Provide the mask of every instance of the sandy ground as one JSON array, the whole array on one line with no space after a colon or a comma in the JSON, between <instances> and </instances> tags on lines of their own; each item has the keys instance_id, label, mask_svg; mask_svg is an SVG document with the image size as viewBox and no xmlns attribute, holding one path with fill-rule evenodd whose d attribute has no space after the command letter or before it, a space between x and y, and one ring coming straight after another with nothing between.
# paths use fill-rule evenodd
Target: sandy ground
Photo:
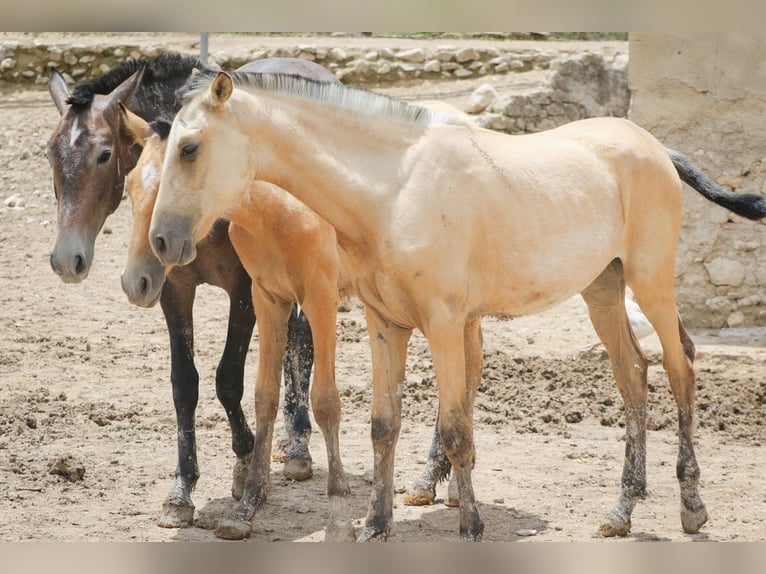
<instances>
[{"instance_id":1,"label":"sandy ground","mask_svg":"<svg viewBox=\"0 0 766 574\"><path fill-rule=\"evenodd\" d=\"M172 483L175 464L175 420L170 390L167 336L159 307L147 310L129 306L120 288L119 275L125 256L130 207L124 204L109 220L98 241L91 276L81 285L64 285L49 268L48 254L56 232L54 195L43 146L59 117L46 91L5 91L0 100L0 479L0 540L115 541L216 540L210 529L231 508L230 477L234 459L225 415L215 396L214 372L225 339L228 304L224 292L207 286L199 289L195 314L197 365L201 378L197 416L200 477L194 496L197 510L195 526L178 530L158 528L153 522ZM622 405L602 351L580 352L596 338L578 301L572 300L544 314L508 321L485 319L485 372L475 414L477 459L473 480L488 541L590 541L617 496L624 451ZM702 470L701 491L711 518L699 535L686 535L681 531L675 465L677 449L675 409L654 335L643 340L651 361L648 448L649 497L633 512L633 532L626 540L719 541L766 541L766 494L763 477L766 467L766 328L692 333L698 346L698 408L697 453ZM457 510L440 504L447 485L440 485L434 506L415 508L402 505L402 488L419 475L429 445L436 408L434 376L425 340L417 333L411 342L404 399L404 421L396 459L394 524L390 542L457 540ZM354 303L338 315L338 384L343 401L342 454L351 481L353 514L361 525L369 498L372 454L369 436L370 374L369 350L361 305ZM273 463L271 499L255 518L254 541L322 540L327 507L324 445L316 426L311 443L315 477L301 484L283 479L280 464ZM248 360L245 404L252 421L252 384L258 357L255 337ZM82 479L74 481L48 471L54 466L83 470ZM5 202L16 193L21 198L13 207Z\"/></svg>"}]
</instances>

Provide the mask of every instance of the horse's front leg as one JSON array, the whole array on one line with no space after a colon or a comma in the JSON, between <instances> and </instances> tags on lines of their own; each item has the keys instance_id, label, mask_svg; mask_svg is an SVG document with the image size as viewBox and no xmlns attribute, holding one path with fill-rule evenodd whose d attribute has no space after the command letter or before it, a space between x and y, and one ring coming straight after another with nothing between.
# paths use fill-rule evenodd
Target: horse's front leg
<instances>
[{"instance_id":1,"label":"horse's front leg","mask_svg":"<svg viewBox=\"0 0 766 574\"><path fill-rule=\"evenodd\" d=\"M390 532L393 510L393 472L395 449L401 426L401 385L404 379L407 345L412 330L400 328L391 324L368 306L366 306L366 318L372 353L373 391L371 423L371 434L374 458L372 494L364 527L357 539L359 541L385 540Z\"/></svg>"},{"instance_id":2,"label":"horse's front leg","mask_svg":"<svg viewBox=\"0 0 766 574\"><path fill-rule=\"evenodd\" d=\"M471 477L475 456L472 426L473 403L479 382L467 380L466 375L470 363L475 360L475 349L468 352L474 344L481 350L480 339L466 338L467 333L480 333L479 317L465 321L449 320L448 309L441 309L428 324L425 334L431 350L439 393L439 429L445 452L450 460L457 483L460 508L459 531L461 538L466 541L480 541L485 527L477 510Z\"/></svg>"},{"instance_id":3,"label":"horse's front leg","mask_svg":"<svg viewBox=\"0 0 766 574\"><path fill-rule=\"evenodd\" d=\"M191 498L191 493L199 476L196 451L195 414L198 398L198 388L199 376L194 364L192 310L196 287L192 284L173 280L172 276L167 279L161 294L160 302L166 322L170 341L171 371L171 380L177 427L177 449L178 455L174 485L163 503L161 513L156 522L160 527L177 528L192 525L195 508Z\"/></svg>"},{"instance_id":4,"label":"horse's front leg","mask_svg":"<svg viewBox=\"0 0 766 574\"><path fill-rule=\"evenodd\" d=\"M259 324L259 359L255 390L255 413L256 421L255 444L242 498L230 516L221 521L215 531L216 536L227 539L241 539L249 537L252 531L252 519L257 509L265 502L270 484L270 460L274 425L278 409L281 369L285 351L287 323L290 311L290 304L282 302L275 302L261 293L259 287L253 286L253 300Z\"/></svg>"},{"instance_id":5,"label":"horse's front leg","mask_svg":"<svg viewBox=\"0 0 766 574\"><path fill-rule=\"evenodd\" d=\"M232 435L232 448L237 458L234 466L231 490L232 496L237 500L241 499L254 443L254 438L242 409L243 384L245 362L256 319L253 308L251 292L251 281L245 270L241 269L231 287L227 289L230 300L230 304L227 337L223 353L216 372L216 393L227 415Z\"/></svg>"},{"instance_id":6,"label":"horse's front leg","mask_svg":"<svg viewBox=\"0 0 766 574\"><path fill-rule=\"evenodd\" d=\"M305 315L295 303L293 305L288 324L286 352L284 362L284 394L285 400L283 409L287 439L284 447L284 476L293 480L304 480L310 478L313 473L309 442L312 430L309 414L309 396L311 372L314 362L314 348L311 327Z\"/></svg>"},{"instance_id":7,"label":"horse's front leg","mask_svg":"<svg viewBox=\"0 0 766 574\"><path fill-rule=\"evenodd\" d=\"M341 403L335 380L336 331L337 301L316 295L328 293L329 289L320 290L318 282L310 301L305 301L305 311L310 320L315 337L315 347L316 359L313 382L311 389L311 403L315 419L322 432L326 445L328 468L327 488L330 510L330 514L325 533L325 541L353 541L355 537L349 505L350 487L343 468L340 451L339 430L341 419ZM337 282L336 276L331 278L333 288Z\"/></svg>"},{"instance_id":8,"label":"horse's front leg","mask_svg":"<svg viewBox=\"0 0 766 574\"><path fill-rule=\"evenodd\" d=\"M403 500L404 504L414 506L433 504L436 496L436 485L450 475L451 465L444 449L439 431L439 422L437 416L431 445L425 467L420 477L409 486ZM474 392L479 388L483 367L482 338L480 320L471 318L466 324L465 332L466 378ZM448 506L459 506L459 496L456 478L454 474L449 482L444 504Z\"/></svg>"}]
</instances>

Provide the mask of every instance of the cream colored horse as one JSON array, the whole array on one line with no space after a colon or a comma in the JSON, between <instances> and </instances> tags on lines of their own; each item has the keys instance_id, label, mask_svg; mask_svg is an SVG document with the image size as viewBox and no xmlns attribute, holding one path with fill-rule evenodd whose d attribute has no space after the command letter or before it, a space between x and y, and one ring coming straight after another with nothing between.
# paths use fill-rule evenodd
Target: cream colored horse
<instances>
[{"instance_id":1,"label":"cream colored horse","mask_svg":"<svg viewBox=\"0 0 766 574\"><path fill-rule=\"evenodd\" d=\"M484 527L477 510L471 479L473 462L472 409L481 367L479 324L481 315L516 316L540 312L580 292L587 302L594 325L611 358L615 379L626 405L626 453L619 499L599 530L606 536L628 534L632 509L646 493L645 448L646 432L647 362L629 326L624 304L625 283L629 284L660 339L679 418L679 449L677 472L681 494L681 518L684 531L697 532L708 516L698 492L699 468L691 445L695 394L694 347L678 316L673 288L676 246L680 228L682 195L678 173L665 148L647 132L628 121L610 118L586 120L534 135L509 136L468 125L369 92L270 75L235 76L222 73L192 85L172 128L150 231L152 247L162 261L180 265L195 258L195 245L218 216L245 200L253 178L268 181L295 195L336 229L342 260L366 309L373 368L372 440L374 452L373 490L361 541L387 537L392 521L394 454L401 423L401 392L407 343L414 327L423 331L431 349L439 393L439 431L457 480L460 500L460 536L468 540L480 540Z\"/></svg>"},{"instance_id":2,"label":"cream colored horse","mask_svg":"<svg viewBox=\"0 0 766 574\"><path fill-rule=\"evenodd\" d=\"M254 182L249 190L251 201L227 212L230 240L244 267L252 279L253 305L258 322L259 357L256 378L256 431L252 462L240 496L242 501L234 514L219 521L215 534L221 538L240 539L250 536L254 512L266 499L269 482L273 429L278 407L282 361L286 352L287 326L293 301L300 304L311 326L315 358L311 398L314 415L325 437L328 459L328 493L331 503L331 513L326 532L328 540L347 540L354 537L348 505L349 485L343 469L339 448L340 403L335 384L335 327L339 299L350 295L350 283L340 264L334 229L292 196L267 182ZM125 188L131 197L133 216L128 246L128 257L122 277L123 287L129 295L140 292L141 301L153 301L159 297L165 277L172 269L156 259L148 244L148 229L159 184L159 173L167 141L144 120L123 107L124 121L143 149L135 169L127 175Z\"/></svg>"}]
</instances>

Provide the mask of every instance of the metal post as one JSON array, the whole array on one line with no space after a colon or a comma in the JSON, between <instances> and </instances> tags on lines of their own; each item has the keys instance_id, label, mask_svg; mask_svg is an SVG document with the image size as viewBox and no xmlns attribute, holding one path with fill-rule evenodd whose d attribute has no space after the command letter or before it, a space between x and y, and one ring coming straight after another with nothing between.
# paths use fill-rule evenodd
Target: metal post
<instances>
[{"instance_id":1,"label":"metal post","mask_svg":"<svg viewBox=\"0 0 766 574\"><path fill-rule=\"evenodd\" d=\"M208 32L200 32L200 59L203 64L207 64L208 56Z\"/></svg>"}]
</instances>

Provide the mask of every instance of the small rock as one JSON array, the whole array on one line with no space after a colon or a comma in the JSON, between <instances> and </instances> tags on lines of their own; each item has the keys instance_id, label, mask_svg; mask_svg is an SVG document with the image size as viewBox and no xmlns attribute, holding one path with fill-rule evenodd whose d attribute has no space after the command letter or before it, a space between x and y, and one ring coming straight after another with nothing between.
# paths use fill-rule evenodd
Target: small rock
<instances>
[{"instance_id":1,"label":"small rock","mask_svg":"<svg viewBox=\"0 0 766 574\"><path fill-rule=\"evenodd\" d=\"M526 537L534 536L537 535L538 531L537 529L531 529L523 528L517 530L516 533L517 536Z\"/></svg>"},{"instance_id":2,"label":"small rock","mask_svg":"<svg viewBox=\"0 0 766 574\"><path fill-rule=\"evenodd\" d=\"M478 113L484 111L498 96L497 91L489 84L484 83L471 94L465 110L468 113Z\"/></svg>"},{"instance_id":3,"label":"small rock","mask_svg":"<svg viewBox=\"0 0 766 574\"><path fill-rule=\"evenodd\" d=\"M18 194L14 194L4 199L4 205L7 207L21 207L24 202L23 198Z\"/></svg>"},{"instance_id":4,"label":"small rock","mask_svg":"<svg viewBox=\"0 0 766 574\"><path fill-rule=\"evenodd\" d=\"M460 50L455 54L455 58L458 63L463 63L479 59L479 55L477 51L473 48L465 48Z\"/></svg>"},{"instance_id":5,"label":"small rock","mask_svg":"<svg viewBox=\"0 0 766 574\"><path fill-rule=\"evenodd\" d=\"M362 477L365 482L369 484L372 484L373 480L373 470L369 469L364 472Z\"/></svg>"},{"instance_id":6,"label":"small rock","mask_svg":"<svg viewBox=\"0 0 766 574\"><path fill-rule=\"evenodd\" d=\"M565 419L567 423L574 424L581 422L583 420L583 416L581 412L577 411L573 411L565 414Z\"/></svg>"},{"instance_id":7,"label":"small rock","mask_svg":"<svg viewBox=\"0 0 766 574\"><path fill-rule=\"evenodd\" d=\"M50 474L62 476L72 482L76 482L82 480L85 474L85 468L84 464L70 455L66 455L53 460L50 465L48 473Z\"/></svg>"},{"instance_id":8,"label":"small rock","mask_svg":"<svg viewBox=\"0 0 766 574\"><path fill-rule=\"evenodd\" d=\"M397 53L396 56L398 59L403 60L409 62L421 63L425 61L425 54L423 50L419 48L413 48L415 49L404 50Z\"/></svg>"},{"instance_id":9,"label":"small rock","mask_svg":"<svg viewBox=\"0 0 766 574\"><path fill-rule=\"evenodd\" d=\"M296 512L300 514L305 514L311 512L312 510L309 506L303 505L296 509Z\"/></svg>"}]
</instances>

